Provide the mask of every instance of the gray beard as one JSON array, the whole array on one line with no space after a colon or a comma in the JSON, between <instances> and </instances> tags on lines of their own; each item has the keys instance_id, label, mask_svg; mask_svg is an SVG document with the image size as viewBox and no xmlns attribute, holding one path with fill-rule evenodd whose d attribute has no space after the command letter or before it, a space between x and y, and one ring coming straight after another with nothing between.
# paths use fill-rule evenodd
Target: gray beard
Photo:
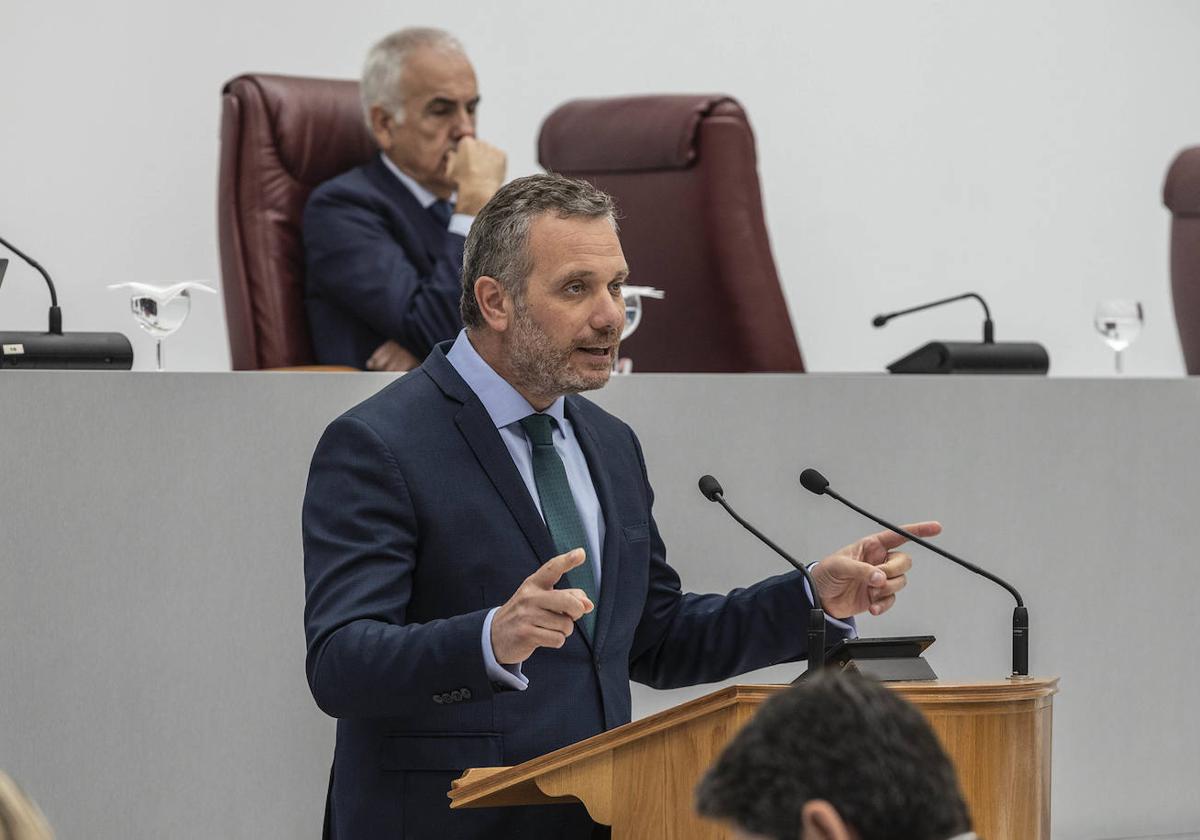
<instances>
[{"instance_id":1,"label":"gray beard","mask_svg":"<svg viewBox=\"0 0 1200 840\"><path fill-rule=\"evenodd\" d=\"M527 393L554 399L561 395L597 389L606 384L607 378L593 378L572 370L570 363L571 352L579 345L573 345L565 349L558 348L529 314L523 302L519 302L515 305L513 331L509 349L511 369L517 385ZM613 343L616 337L611 330L597 336L597 343Z\"/></svg>"}]
</instances>

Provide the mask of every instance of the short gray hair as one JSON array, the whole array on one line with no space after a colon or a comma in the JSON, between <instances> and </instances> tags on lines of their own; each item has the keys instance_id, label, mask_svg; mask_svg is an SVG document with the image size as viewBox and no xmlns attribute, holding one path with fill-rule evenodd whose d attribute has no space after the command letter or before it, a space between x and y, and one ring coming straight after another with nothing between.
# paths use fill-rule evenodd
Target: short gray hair
<instances>
[{"instance_id":1,"label":"short gray hair","mask_svg":"<svg viewBox=\"0 0 1200 840\"><path fill-rule=\"evenodd\" d=\"M381 40L370 49L364 63L360 87L364 118L371 129L371 108L377 105L382 107L394 116L399 123L404 119L401 88L406 61L411 53L418 48L431 47L465 55L465 51L460 41L445 30L428 27L410 27L392 33Z\"/></svg>"},{"instance_id":2,"label":"short gray hair","mask_svg":"<svg viewBox=\"0 0 1200 840\"><path fill-rule=\"evenodd\" d=\"M469 329L481 327L484 321L474 293L475 280L483 276L493 277L518 301L523 300L526 281L533 268L528 246L529 230L533 219L549 212L560 218L607 219L617 229L617 211L612 197L585 181L572 179L553 173L545 173L515 179L495 193L475 218L464 247L460 310L463 322Z\"/></svg>"}]
</instances>

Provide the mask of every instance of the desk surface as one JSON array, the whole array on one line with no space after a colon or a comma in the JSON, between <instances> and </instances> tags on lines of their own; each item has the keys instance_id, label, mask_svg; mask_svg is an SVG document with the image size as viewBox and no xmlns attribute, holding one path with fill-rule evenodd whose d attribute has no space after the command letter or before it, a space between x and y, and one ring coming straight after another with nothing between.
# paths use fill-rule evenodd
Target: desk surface
<instances>
[{"instance_id":1,"label":"desk surface","mask_svg":"<svg viewBox=\"0 0 1200 840\"><path fill-rule=\"evenodd\" d=\"M299 511L309 457L322 428L333 416L391 381L388 375L5 372L0 376L0 470L0 763L40 802L63 838L314 837L321 819L334 727L312 704L304 679ZM796 477L804 466L817 466L845 495L893 520L942 519L941 545L1011 578L1031 607L1031 670L1061 675L1054 730L1054 835L1065 840L1194 830L1200 823L1200 801L1190 793L1200 775L1194 539L1200 504L1200 380L1109 380L769 375L637 375L615 381L594 398L639 430L657 496L656 517L687 588L719 592L783 570L776 559L701 497L694 482L703 472L718 475L732 504L794 554L813 559L874 529L840 506L802 491ZM937 635L927 657L942 678L953 680L993 679L1007 674L1012 600L1002 591L917 548L911 582L892 613L861 622L865 635ZM634 686L635 714L640 716L712 690L713 685L663 693ZM742 676L738 682L788 682L802 666L788 664Z\"/></svg>"}]
</instances>

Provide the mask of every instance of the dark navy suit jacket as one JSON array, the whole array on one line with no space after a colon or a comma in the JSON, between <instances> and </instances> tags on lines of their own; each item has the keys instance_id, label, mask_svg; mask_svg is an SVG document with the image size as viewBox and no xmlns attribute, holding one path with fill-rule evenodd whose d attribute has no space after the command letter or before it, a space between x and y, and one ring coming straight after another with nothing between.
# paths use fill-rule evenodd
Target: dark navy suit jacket
<instances>
[{"instance_id":1,"label":"dark navy suit jacket","mask_svg":"<svg viewBox=\"0 0 1200 840\"><path fill-rule=\"evenodd\" d=\"M522 666L530 682L526 691L502 690L488 681L480 643L486 611L505 602L528 575L556 553L551 537L486 409L447 361L445 344L432 352L423 365L334 421L326 430L313 457L303 512L306 592L307 675L316 702L339 721L328 808L328 835L343 840L382 838L589 838L593 826L581 805L450 811L446 794L452 780L468 767L514 765L631 720L630 678L661 689L713 681L804 655L809 604L799 574L780 575L726 596L683 594L652 516L653 497L638 439L627 425L581 397L567 396L566 410L588 462L606 524L594 642L575 631L560 650L539 648Z\"/></svg>"},{"instance_id":2,"label":"dark navy suit jacket","mask_svg":"<svg viewBox=\"0 0 1200 840\"><path fill-rule=\"evenodd\" d=\"M461 328L459 308L464 237L449 232L420 203L376 155L370 162L320 185L310 196L303 215L303 237L306 262L305 301L316 359L320 364L342 364L362 368L375 349L391 338L422 359L436 343L453 338Z\"/></svg>"}]
</instances>

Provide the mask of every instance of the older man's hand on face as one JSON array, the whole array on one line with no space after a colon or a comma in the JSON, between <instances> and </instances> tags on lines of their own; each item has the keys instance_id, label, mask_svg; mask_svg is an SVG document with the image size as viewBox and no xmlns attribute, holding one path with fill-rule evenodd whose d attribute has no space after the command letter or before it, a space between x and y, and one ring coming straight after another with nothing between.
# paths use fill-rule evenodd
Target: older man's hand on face
<instances>
[{"instance_id":1,"label":"older man's hand on face","mask_svg":"<svg viewBox=\"0 0 1200 840\"><path fill-rule=\"evenodd\" d=\"M377 348L366 362L366 370L373 371L405 372L413 369L419 365L420 361L417 357L393 340L389 340Z\"/></svg>"},{"instance_id":2,"label":"older man's hand on face","mask_svg":"<svg viewBox=\"0 0 1200 840\"><path fill-rule=\"evenodd\" d=\"M871 615L881 615L895 603L896 595L906 584L906 574L912 565L911 556L895 550L907 540L891 531L883 531L863 538L826 557L813 568L812 576L825 611L830 617L843 618L869 611ZM938 522L930 521L902 526L917 537L927 538L941 534L942 528Z\"/></svg>"},{"instance_id":3,"label":"older man's hand on face","mask_svg":"<svg viewBox=\"0 0 1200 840\"><path fill-rule=\"evenodd\" d=\"M475 216L491 198L504 182L506 171L506 154L497 147L471 136L465 136L458 141L456 149L449 151L447 158L447 175L457 186L456 212Z\"/></svg>"}]
</instances>

